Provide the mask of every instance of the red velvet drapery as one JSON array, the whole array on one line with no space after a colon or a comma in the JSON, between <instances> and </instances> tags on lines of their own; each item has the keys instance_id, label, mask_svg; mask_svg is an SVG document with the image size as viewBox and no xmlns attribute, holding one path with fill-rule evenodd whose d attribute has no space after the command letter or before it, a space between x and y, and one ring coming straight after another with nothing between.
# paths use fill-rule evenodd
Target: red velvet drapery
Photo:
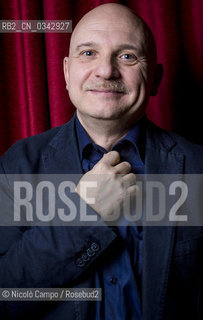
<instances>
[{"instance_id":1,"label":"red velvet drapery","mask_svg":"<svg viewBox=\"0 0 203 320\"><path fill-rule=\"evenodd\" d=\"M101 4L111 2L118 2L128 5L144 18L151 28L155 36L158 50L158 61L164 64L164 77L157 97L152 97L147 110L148 116L152 121L163 128L175 130L190 139L198 143L203 143L202 133L202 120L201 115L203 100L202 96L203 88L203 30L202 26L203 14L203 0L127 0L123 1L93 0L88 1L78 0L0 0L0 19L31 20L38 19L73 20L73 26L89 10ZM0 149L1 154L13 143L17 140L43 131L68 121L74 112L74 108L71 104L65 89L62 66L63 57L68 54L68 42L71 34L28 33L16 34L1 33L0 38Z\"/></svg>"}]
</instances>

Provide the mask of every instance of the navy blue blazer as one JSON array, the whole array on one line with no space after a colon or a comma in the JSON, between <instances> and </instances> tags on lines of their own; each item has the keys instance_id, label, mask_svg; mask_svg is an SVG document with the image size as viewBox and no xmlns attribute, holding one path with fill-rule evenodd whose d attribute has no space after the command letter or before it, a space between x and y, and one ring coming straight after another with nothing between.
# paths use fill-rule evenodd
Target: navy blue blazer
<instances>
[{"instance_id":1,"label":"navy blue blazer","mask_svg":"<svg viewBox=\"0 0 203 320\"><path fill-rule=\"evenodd\" d=\"M94 275L97 265L102 263L119 244L116 234L113 229L106 226L101 227L32 227L28 228L16 227L0 227L0 287L92 287ZM203 227L199 227L144 227L143 244L142 304L143 320L158 320L203 319ZM73 124L73 119L70 122L41 134L19 141L2 156L0 162L0 173L8 174L13 173L82 173ZM203 173L203 148L187 141L183 138L173 133L162 130L151 123L147 121L147 128L145 152L145 165L147 173ZM0 302L0 319L26 319L30 317L38 319L54 320L91 319L94 302L86 302L73 301L69 302ZM80 263L81 254L90 248L95 248L94 254L85 264Z\"/></svg>"}]
</instances>

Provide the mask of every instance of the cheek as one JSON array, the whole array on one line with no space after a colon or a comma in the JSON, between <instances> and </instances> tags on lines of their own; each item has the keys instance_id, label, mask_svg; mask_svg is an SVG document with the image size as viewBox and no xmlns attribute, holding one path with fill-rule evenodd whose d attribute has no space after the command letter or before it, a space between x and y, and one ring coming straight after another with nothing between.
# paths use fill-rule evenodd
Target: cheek
<instances>
[{"instance_id":1,"label":"cheek","mask_svg":"<svg viewBox=\"0 0 203 320\"><path fill-rule=\"evenodd\" d=\"M75 64L77 63L70 65L69 76L69 85L71 86L75 85L82 88L83 83L84 83L89 76L90 72L89 69L87 70L86 66L82 64Z\"/></svg>"},{"instance_id":2,"label":"cheek","mask_svg":"<svg viewBox=\"0 0 203 320\"><path fill-rule=\"evenodd\" d=\"M139 85L140 85L141 81L141 76L140 72L135 72L131 71L133 72L126 71L126 72L122 74L123 81L128 89L132 92L134 92Z\"/></svg>"},{"instance_id":3,"label":"cheek","mask_svg":"<svg viewBox=\"0 0 203 320\"><path fill-rule=\"evenodd\" d=\"M131 77L131 80L134 85L139 85L144 82L145 82L145 78L142 72L141 71L140 69L138 73L137 71L135 75L134 73Z\"/></svg>"},{"instance_id":4,"label":"cheek","mask_svg":"<svg viewBox=\"0 0 203 320\"><path fill-rule=\"evenodd\" d=\"M145 86L147 82L148 75L147 70L145 70L144 66L140 65L137 65L134 70L126 70L125 74L124 75L126 80L126 84L127 82L129 86L132 90L135 88L139 87L143 85Z\"/></svg>"},{"instance_id":5,"label":"cheek","mask_svg":"<svg viewBox=\"0 0 203 320\"><path fill-rule=\"evenodd\" d=\"M67 89L68 89L69 96L73 104L76 105L81 102L84 98L84 93L82 89L84 83L86 78L86 72L83 67L83 66L76 64L72 63L69 69L69 77Z\"/></svg>"}]
</instances>

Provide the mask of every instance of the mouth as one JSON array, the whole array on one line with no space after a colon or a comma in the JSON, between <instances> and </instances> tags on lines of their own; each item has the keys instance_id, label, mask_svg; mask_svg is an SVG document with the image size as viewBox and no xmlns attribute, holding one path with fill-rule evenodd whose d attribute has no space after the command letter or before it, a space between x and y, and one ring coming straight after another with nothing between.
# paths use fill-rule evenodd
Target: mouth
<instances>
[{"instance_id":1,"label":"mouth","mask_svg":"<svg viewBox=\"0 0 203 320\"><path fill-rule=\"evenodd\" d=\"M103 88L105 89L99 89L87 90L90 92L96 95L98 95L110 97L115 97L113 96L117 97L125 94L124 92L120 91L114 91L116 90L109 89Z\"/></svg>"}]
</instances>

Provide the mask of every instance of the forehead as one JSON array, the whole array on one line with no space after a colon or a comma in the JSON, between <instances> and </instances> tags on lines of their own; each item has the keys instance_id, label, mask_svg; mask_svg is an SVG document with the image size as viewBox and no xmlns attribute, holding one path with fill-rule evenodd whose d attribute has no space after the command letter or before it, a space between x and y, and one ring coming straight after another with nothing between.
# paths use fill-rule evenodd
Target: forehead
<instances>
[{"instance_id":1,"label":"forehead","mask_svg":"<svg viewBox=\"0 0 203 320\"><path fill-rule=\"evenodd\" d=\"M124 43L134 44L137 47L144 48L146 43L146 36L142 25L138 22L125 19L120 19L117 17L112 17L112 19L107 18L100 18L87 20L78 25L75 30L72 36L71 43L71 48L76 48L80 43L87 42L91 42L98 43L98 45L107 42L110 46L110 44L114 45L120 45Z\"/></svg>"}]
</instances>

